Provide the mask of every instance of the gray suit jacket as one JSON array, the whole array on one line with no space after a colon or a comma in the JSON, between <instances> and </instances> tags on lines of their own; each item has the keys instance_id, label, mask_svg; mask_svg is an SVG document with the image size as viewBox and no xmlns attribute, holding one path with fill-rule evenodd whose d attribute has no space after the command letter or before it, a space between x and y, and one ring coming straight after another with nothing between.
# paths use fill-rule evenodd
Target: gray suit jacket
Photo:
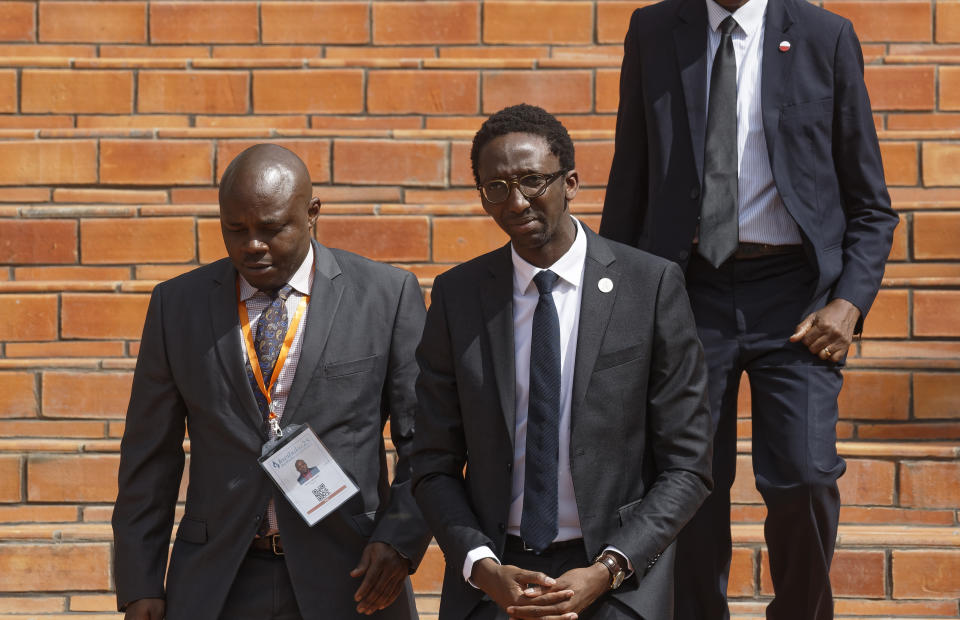
<instances>
[{"instance_id":1,"label":"gray suit jacket","mask_svg":"<svg viewBox=\"0 0 960 620\"><path fill-rule=\"evenodd\" d=\"M680 269L675 264L615 242L606 241L587 229L587 249L573 385L570 460L576 498L587 554L596 554L609 544L625 552L638 570L613 595L646 618L672 618L673 586L672 541L711 489L711 426L705 398L706 371ZM440 609L441 620L464 619L484 594L464 581L461 572L467 551L486 544L501 556L510 502L515 424L515 385L512 296L513 272L509 245L454 268L436 279L417 359L419 364L417 432L411 457L415 496L445 555L447 566ZM602 277L613 281L613 291L604 294L597 286Z\"/></svg>"},{"instance_id":2,"label":"gray suit jacket","mask_svg":"<svg viewBox=\"0 0 960 620\"><path fill-rule=\"evenodd\" d=\"M307 422L362 491L311 529L275 489L257 463L265 437L263 423L244 369L239 328L234 269L227 258L156 286L147 313L122 442L118 497L113 517L116 553L115 574L119 606L143 597L166 597L168 619L216 619L255 532L267 500L273 495L291 577L304 618L358 618L352 596L360 581L349 576L368 540L388 542L418 566L430 537L411 495L408 460L415 410L414 382L417 370L412 356L422 328L425 304L413 274L314 243L315 272L301 355L281 425ZM191 441L186 508L178 529L164 588L167 554L185 453L181 447L186 427ZM382 432L388 417L399 459L391 486ZM404 619L412 616L410 583L398 602L377 617Z\"/></svg>"}]
</instances>

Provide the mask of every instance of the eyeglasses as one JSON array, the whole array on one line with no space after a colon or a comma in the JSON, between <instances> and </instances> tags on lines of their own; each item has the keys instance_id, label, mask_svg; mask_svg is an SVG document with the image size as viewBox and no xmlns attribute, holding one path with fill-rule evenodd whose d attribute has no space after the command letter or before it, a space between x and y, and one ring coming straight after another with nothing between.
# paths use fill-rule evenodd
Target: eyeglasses
<instances>
[{"instance_id":1,"label":"eyeglasses","mask_svg":"<svg viewBox=\"0 0 960 620\"><path fill-rule=\"evenodd\" d=\"M555 179L565 174L566 170L562 170L549 174L532 173L521 176L514 176L507 179L496 179L477 185L484 198L490 203L499 203L505 201L509 196L513 185L516 185L521 194L529 200L541 196Z\"/></svg>"}]
</instances>

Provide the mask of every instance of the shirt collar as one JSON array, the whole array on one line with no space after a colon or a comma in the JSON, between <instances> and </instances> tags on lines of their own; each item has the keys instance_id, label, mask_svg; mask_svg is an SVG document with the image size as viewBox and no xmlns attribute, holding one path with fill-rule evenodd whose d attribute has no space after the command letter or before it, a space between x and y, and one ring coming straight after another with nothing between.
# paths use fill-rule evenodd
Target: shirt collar
<instances>
[{"instance_id":1,"label":"shirt collar","mask_svg":"<svg viewBox=\"0 0 960 620\"><path fill-rule=\"evenodd\" d=\"M558 275L560 279L568 283L575 289L581 285L587 248L586 236L579 221L571 216L576 226L576 236L573 243L564 255L548 268ZM529 263L519 256L511 244L511 254L514 270L514 290L522 295L526 293L531 286L535 286L533 279L536 274L544 270Z\"/></svg>"},{"instance_id":2,"label":"shirt collar","mask_svg":"<svg viewBox=\"0 0 960 620\"><path fill-rule=\"evenodd\" d=\"M311 242L306 257L292 277L287 282L291 287L301 295L308 296L312 288L314 254L313 245ZM240 293L240 300L245 301L254 296L259 290L248 282L242 275L238 273Z\"/></svg>"},{"instance_id":3,"label":"shirt collar","mask_svg":"<svg viewBox=\"0 0 960 620\"><path fill-rule=\"evenodd\" d=\"M705 0L707 9L709 26L715 33L718 29L720 24L727 16L733 14L736 22L749 37L762 26L767 6L768 0L751 0L732 13L718 4L713 0Z\"/></svg>"}]
</instances>

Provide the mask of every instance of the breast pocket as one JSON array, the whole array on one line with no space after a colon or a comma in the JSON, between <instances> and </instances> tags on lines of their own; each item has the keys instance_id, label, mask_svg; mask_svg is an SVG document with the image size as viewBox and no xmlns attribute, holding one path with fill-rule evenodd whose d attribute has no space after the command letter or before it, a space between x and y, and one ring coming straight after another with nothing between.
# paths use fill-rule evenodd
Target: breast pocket
<instances>
[{"instance_id":1,"label":"breast pocket","mask_svg":"<svg viewBox=\"0 0 960 620\"><path fill-rule=\"evenodd\" d=\"M374 368L378 357L377 355L373 355L355 360L339 362L331 362L323 365L323 376L327 379L333 379L368 372Z\"/></svg>"},{"instance_id":2,"label":"breast pocket","mask_svg":"<svg viewBox=\"0 0 960 620\"><path fill-rule=\"evenodd\" d=\"M605 370L629 363L642 357L645 349L644 342L633 345L599 355L594 368L594 372Z\"/></svg>"}]
</instances>

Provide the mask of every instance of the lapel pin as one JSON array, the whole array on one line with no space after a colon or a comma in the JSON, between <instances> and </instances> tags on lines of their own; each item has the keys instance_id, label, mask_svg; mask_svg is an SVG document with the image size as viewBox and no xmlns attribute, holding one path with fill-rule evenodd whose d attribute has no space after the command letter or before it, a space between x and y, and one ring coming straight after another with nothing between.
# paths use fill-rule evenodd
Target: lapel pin
<instances>
[{"instance_id":1,"label":"lapel pin","mask_svg":"<svg viewBox=\"0 0 960 620\"><path fill-rule=\"evenodd\" d=\"M791 47L791 43L786 40L784 40L779 43L779 47L778 48L780 52L785 52L789 51Z\"/></svg>"},{"instance_id":2,"label":"lapel pin","mask_svg":"<svg viewBox=\"0 0 960 620\"><path fill-rule=\"evenodd\" d=\"M609 293L613 288L613 283L611 279L605 277L598 280L598 287L601 292L605 293Z\"/></svg>"}]
</instances>

